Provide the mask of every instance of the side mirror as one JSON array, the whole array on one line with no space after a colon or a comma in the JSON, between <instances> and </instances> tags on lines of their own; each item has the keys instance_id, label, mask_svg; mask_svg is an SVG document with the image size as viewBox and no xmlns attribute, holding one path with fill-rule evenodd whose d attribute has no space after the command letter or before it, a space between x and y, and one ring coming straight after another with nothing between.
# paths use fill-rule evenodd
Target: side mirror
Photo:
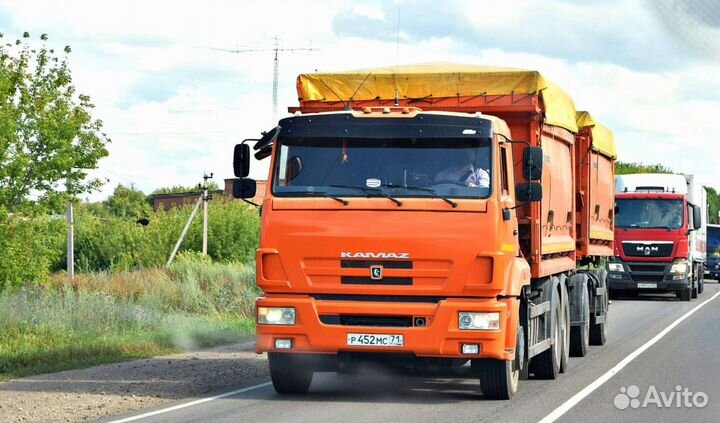
<instances>
[{"instance_id":1,"label":"side mirror","mask_svg":"<svg viewBox=\"0 0 720 423\"><path fill-rule=\"evenodd\" d=\"M256 193L257 185L255 180L248 178L243 178L241 179L235 179L233 182L233 197L242 199L246 199L255 197Z\"/></svg>"},{"instance_id":2,"label":"side mirror","mask_svg":"<svg viewBox=\"0 0 720 423\"><path fill-rule=\"evenodd\" d=\"M531 181L536 181L540 180L542 176L543 158L543 152L541 147L526 147L523 154L523 175L526 180Z\"/></svg>"},{"instance_id":3,"label":"side mirror","mask_svg":"<svg viewBox=\"0 0 720 423\"><path fill-rule=\"evenodd\" d=\"M698 206L694 205L692 206L693 212L693 230L697 230L701 228L702 220L702 209Z\"/></svg>"},{"instance_id":4,"label":"side mirror","mask_svg":"<svg viewBox=\"0 0 720 423\"><path fill-rule=\"evenodd\" d=\"M233 164L234 174L236 177L243 178L249 175L250 160L250 149L248 144L236 144L234 149Z\"/></svg>"},{"instance_id":5,"label":"side mirror","mask_svg":"<svg viewBox=\"0 0 720 423\"><path fill-rule=\"evenodd\" d=\"M516 199L521 202L536 202L542 200L542 185L537 182L530 182L528 183L520 183L516 185Z\"/></svg>"}]
</instances>

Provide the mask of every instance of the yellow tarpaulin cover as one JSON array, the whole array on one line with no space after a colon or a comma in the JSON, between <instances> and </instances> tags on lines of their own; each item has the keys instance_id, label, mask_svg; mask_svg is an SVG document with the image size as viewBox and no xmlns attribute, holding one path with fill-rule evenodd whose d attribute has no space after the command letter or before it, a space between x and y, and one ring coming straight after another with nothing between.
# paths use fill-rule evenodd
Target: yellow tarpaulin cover
<instances>
[{"instance_id":1,"label":"yellow tarpaulin cover","mask_svg":"<svg viewBox=\"0 0 720 423\"><path fill-rule=\"evenodd\" d=\"M617 158L617 154L613 132L605 126L594 120L590 113L586 111L579 111L577 114L577 124L578 128L590 127L592 136L592 148L597 151L613 158Z\"/></svg>"},{"instance_id":2,"label":"yellow tarpaulin cover","mask_svg":"<svg viewBox=\"0 0 720 423\"><path fill-rule=\"evenodd\" d=\"M521 69L445 63L430 63L393 67L377 68L330 73L300 74L297 83L298 95L301 100L310 101L367 100L382 99L386 100L395 99L397 87L399 98L422 98L430 95L434 98L487 95L542 94L545 114L545 122L577 132L575 105L567 93L543 77L539 72Z\"/></svg>"}]
</instances>

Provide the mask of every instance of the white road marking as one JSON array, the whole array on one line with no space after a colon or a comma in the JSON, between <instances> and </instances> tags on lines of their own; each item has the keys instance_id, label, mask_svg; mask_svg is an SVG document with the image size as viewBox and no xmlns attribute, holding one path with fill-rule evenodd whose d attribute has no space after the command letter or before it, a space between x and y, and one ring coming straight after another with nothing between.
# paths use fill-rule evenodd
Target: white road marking
<instances>
[{"instance_id":1,"label":"white road marking","mask_svg":"<svg viewBox=\"0 0 720 423\"><path fill-rule=\"evenodd\" d=\"M719 296L719 291L715 295L695 307L673 322L646 343L630 354L607 372L591 383L553 411L537 422L539 423L551 423L555 421L611 378L641 354L661 339L675 327L698 310Z\"/></svg>"},{"instance_id":2,"label":"white road marking","mask_svg":"<svg viewBox=\"0 0 720 423\"><path fill-rule=\"evenodd\" d=\"M272 382L266 382L261 384L260 384L209 397L185 403L180 404L166 408L157 410L150 412L117 420L114 420L108 423L123 423L135 421L154 416L201 404L215 400L261 388L271 385Z\"/></svg>"}]
</instances>

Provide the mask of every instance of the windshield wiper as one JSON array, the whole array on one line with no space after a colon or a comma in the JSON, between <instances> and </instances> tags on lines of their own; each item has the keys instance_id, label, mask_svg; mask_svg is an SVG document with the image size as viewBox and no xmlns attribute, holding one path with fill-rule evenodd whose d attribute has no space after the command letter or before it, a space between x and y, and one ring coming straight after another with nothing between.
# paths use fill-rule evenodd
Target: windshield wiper
<instances>
[{"instance_id":1,"label":"windshield wiper","mask_svg":"<svg viewBox=\"0 0 720 423\"><path fill-rule=\"evenodd\" d=\"M330 187L337 188L345 188L359 190L363 192L369 198L374 197L370 194L376 194L380 196L388 199L395 203L398 206L402 206L402 202L384 192L378 188L374 188L357 186L347 185L329 185Z\"/></svg>"},{"instance_id":2,"label":"windshield wiper","mask_svg":"<svg viewBox=\"0 0 720 423\"><path fill-rule=\"evenodd\" d=\"M647 229L665 229L669 231L675 229L668 225L663 225L665 226L645 226L642 228Z\"/></svg>"},{"instance_id":3,"label":"windshield wiper","mask_svg":"<svg viewBox=\"0 0 720 423\"><path fill-rule=\"evenodd\" d=\"M348 201L338 197L329 195L325 192L296 192L298 193L293 193L293 195L304 196L318 196L332 199L341 203L345 206L346 206L350 203Z\"/></svg>"},{"instance_id":4,"label":"windshield wiper","mask_svg":"<svg viewBox=\"0 0 720 423\"><path fill-rule=\"evenodd\" d=\"M417 191L426 192L437 198L441 199L452 206L453 208L457 208L457 203L454 201L438 193L432 189L422 187L408 186L401 185L387 184L386 187L393 188L399 188Z\"/></svg>"}]
</instances>

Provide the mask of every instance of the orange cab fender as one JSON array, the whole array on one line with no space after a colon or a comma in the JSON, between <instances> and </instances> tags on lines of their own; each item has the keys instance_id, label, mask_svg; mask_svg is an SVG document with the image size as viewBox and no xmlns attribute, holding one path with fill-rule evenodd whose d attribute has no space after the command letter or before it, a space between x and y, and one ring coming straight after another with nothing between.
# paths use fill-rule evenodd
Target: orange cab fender
<instances>
[{"instance_id":1,"label":"orange cab fender","mask_svg":"<svg viewBox=\"0 0 720 423\"><path fill-rule=\"evenodd\" d=\"M507 303L507 309L506 322L504 359L508 360L512 360L515 358L515 354L517 338L517 332L519 323L520 313L519 313L521 302L521 298L504 298L502 301Z\"/></svg>"},{"instance_id":2,"label":"orange cab fender","mask_svg":"<svg viewBox=\"0 0 720 423\"><path fill-rule=\"evenodd\" d=\"M530 284L530 267L526 260L522 258L517 257L510 261L508 270L506 273L506 296L519 297L521 294L523 287Z\"/></svg>"}]
</instances>

